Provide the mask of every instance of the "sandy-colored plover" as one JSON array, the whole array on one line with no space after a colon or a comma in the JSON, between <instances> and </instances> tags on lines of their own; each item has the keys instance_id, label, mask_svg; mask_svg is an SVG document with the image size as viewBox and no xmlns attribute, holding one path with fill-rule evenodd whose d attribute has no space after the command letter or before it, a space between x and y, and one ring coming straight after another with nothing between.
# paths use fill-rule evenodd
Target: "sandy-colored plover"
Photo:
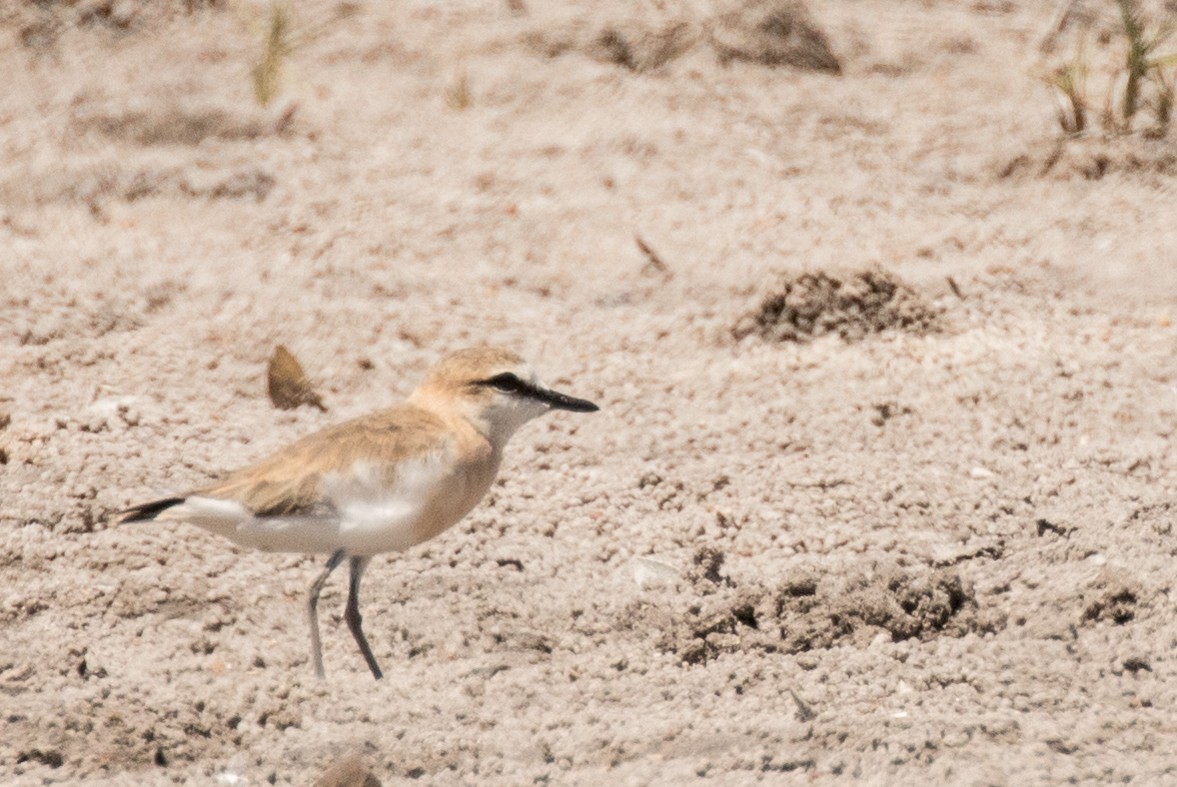
<instances>
[{"instance_id":1,"label":"sandy-colored plover","mask_svg":"<svg viewBox=\"0 0 1177 787\"><path fill-rule=\"evenodd\" d=\"M358 596L362 573L374 555L408 548L432 538L461 520L482 498L496 476L506 442L521 425L553 409L592 413L598 406L544 387L532 369L517 354L500 348L480 347L455 352L440 360L404 404L324 429L297 441L258 463L234 472L220 482L189 493L138 505L121 512L121 522L168 520L194 524L244 546L270 551L330 554L324 569L311 585L307 601L314 669L321 678L324 674L316 609L320 592L332 571L346 558L350 564L350 580L344 618L372 674L379 679L383 675L362 630Z\"/></svg>"}]
</instances>

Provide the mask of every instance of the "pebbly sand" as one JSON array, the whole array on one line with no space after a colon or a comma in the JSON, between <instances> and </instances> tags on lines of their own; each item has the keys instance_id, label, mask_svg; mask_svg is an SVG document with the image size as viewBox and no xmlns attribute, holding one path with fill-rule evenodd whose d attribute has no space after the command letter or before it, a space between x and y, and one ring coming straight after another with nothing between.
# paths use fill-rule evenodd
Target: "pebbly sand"
<instances>
[{"instance_id":1,"label":"pebbly sand","mask_svg":"<svg viewBox=\"0 0 1177 787\"><path fill-rule=\"evenodd\" d=\"M1160 139L1060 141L1039 49L1054 9L1016 2L815 2L810 11L836 61L804 41L805 59L740 44L739 24L707 2L300 2L277 98L261 109L250 88L266 6L120 1L0 5L0 490L0 783L13 784L332 784L924 784L1177 783L1177 617L1173 602L1177 547L1176 142ZM446 350L487 341L517 349L555 386L603 405L595 416L548 415L514 437L499 482L467 520L420 549L375 559L364 580L364 624L387 678L374 683L342 622L345 584L337 574L321 600L327 680L312 676L303 603L320 558L247 552L189 525L110 526L114 510L199 485L322 426L399 401ZM280 343L301 362L327 409L276 410L266 398L265 362Z\"/></svg>"}]
</instances>

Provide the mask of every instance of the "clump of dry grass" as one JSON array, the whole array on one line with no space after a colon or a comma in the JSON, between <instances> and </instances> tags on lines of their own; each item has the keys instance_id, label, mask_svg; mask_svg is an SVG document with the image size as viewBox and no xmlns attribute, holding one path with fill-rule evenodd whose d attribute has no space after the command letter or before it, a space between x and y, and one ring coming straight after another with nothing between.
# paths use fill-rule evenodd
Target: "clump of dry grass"
<instances>
[{"instance_id":1,"label":"clump of dry grass","mask_svg":"<svg viewBox=\"0 0 1177 787\"><path fill-rule=\"evenodd\" d=\"M1116 24L1109 37L1110 51L1105 49L1100 73L1103 79L1103 104L1099 117L1103 132L1110 134L1126 134L1141 130L1152 136L1164 136L1170 128L1174 103L1174 89L1177 82L1177 53L1162 54L1162 50L1177 27L1172 18L1158 20L1151 18L1143 12L1137 0L1109 0L1115 7ZM1080 134L1090 129L1093 91L1089 87L1090 66L1086 42L1092 18L1087 16L1080 31L1072 61L1050 68L1044 78L1058 99L1057 118L1061 130L1068 135ZM1143 129L1143 119L1151 119L1152 124Z\"/></svg>"},{"instance_id":2,"label":"clump of dry grass","mask_svg":"<svg viewBox=\"0 0 1177 787\"><path fill-rule=\"evenodd\" d=\"M332 19L313 26L303 24L297 17L293 3L288 0L271 0L263 21L260 25L261 51L250 71L250 75L254 96L260 106L267 107L281 91L287 60L296 51L324 34L334 22L353 13L356 7L345 2L336 7L336 15Z\"/></svg>"},{"instance_id":3,"label":"clump of dry grass","mask_svg":"<svg viewBox=\"0 0 1177 787\"><path fill-rule=\"evenodd\" d=\"M1051 70L1046 78L1047 83L1056 91L1059 101L1056 110L1056 116L1060 126L1065 134L1078 134L1086 131L1088 119L1087 69L1084 49L1082 39L1077 47L1074 59Z\"/></svg>"},{"instance_id":4,"label":"clump of dry grass","mask_svg":"<svg viewBox=\"0 0 1177 787\"><path fill-rule=\"evenodd\" d=\"M293 28L293 12L290 4L280 0L271 3L267 18L260 57L250 72L254 96L258 103L263 107L267 106L279 92L284 61L295 49L292 32Z\"/></svg>"},{"instance_id":5,"label":"clump of dry grass","mask_svg":"<svg viewBox=\"0 0 1177 787\"><path fill-rule=\"evenodd\" d=\"M468 73L463 64L455 70L452 82L445 90L445 101L449 107L458 111L462 111L470 107L473 101Z\"/></svg>"}]
</instances>

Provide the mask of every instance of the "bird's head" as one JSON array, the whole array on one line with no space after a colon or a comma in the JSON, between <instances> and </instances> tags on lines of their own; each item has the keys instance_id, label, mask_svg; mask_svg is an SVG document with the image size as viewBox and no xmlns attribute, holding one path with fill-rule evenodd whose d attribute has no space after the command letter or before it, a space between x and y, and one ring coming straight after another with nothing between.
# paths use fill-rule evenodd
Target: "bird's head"
<instances>
[{"instance_id":1,"label":"bird's head","mask_svg":"<svg viewBox=\"0 0 1177 787\"><path fill-rule=\"evenodd\" d=\"M582 412L593 412L599 409L594 403L558 392L543 385L532 368L514 352L499 348L483 346L461 350L447 355L429 373L409 401L432 410L444 408L465 418L499 450L518 428L528 421L554 409Z\"/></svg>"}]
</instances>

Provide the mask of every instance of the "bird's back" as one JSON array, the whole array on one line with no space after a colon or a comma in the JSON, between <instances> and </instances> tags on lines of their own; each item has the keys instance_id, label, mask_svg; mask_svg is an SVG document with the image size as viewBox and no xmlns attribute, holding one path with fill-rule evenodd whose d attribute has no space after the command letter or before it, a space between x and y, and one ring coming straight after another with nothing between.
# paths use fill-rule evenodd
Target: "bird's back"
<instances>
[{"instance_id":1,"label":"bird's back","mask_svg":"<svg viewBox=\"0 0 1177 787\"><path fill-rule=\"evenodd\" d=\"M356 556L403 549L439 534L467 513L482 497L497 472L499 457L486 440L467 424L449 421L423 408L407 404L329 427L299 440L258 463L233 472L224 479L184 496L141 506L128 519L153 518L188 521L246 546L270 551L331 552L341 548Z\"/></svg>"},{"instance_id":2,"label":"bird's back","mask_svg":"<svg viewBox=\"0 0 1177 787\"><path fill-rule=\"evenodd\" d=\"M452 447L445 423L435 415L417 407L402 405L324 428L282 448L259 462L233 472L217 483L196 490L192 494L238 501L259 517L305 513L323 503L323 478L346 473L365 463L381 468L378 484L395 486L398 465L405 461L447 453Z\"/></svg>"}]
</instances>

